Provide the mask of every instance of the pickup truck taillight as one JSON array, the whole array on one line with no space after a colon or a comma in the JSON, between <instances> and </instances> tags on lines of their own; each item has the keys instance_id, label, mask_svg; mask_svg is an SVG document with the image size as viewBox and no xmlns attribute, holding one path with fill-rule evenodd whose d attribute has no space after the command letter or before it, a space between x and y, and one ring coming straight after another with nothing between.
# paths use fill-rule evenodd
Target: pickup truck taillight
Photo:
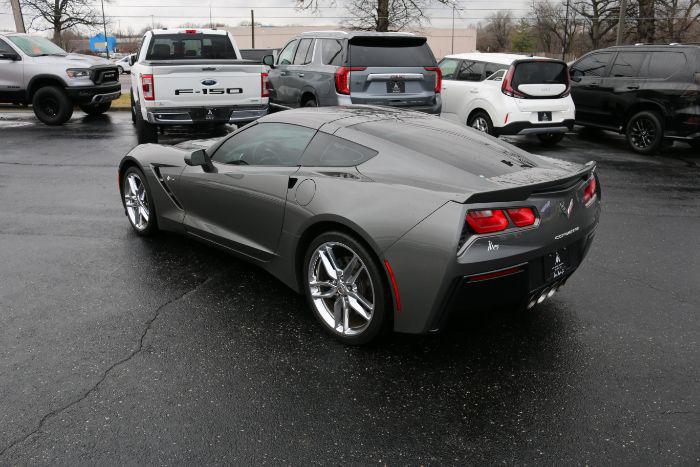
<instances>
[{"instance_id":1,"label":"pickup truck taillight","mask_svg":"<svg viewBox=\"0 0 700 467\"><path fill-rule=\"evenodd\" d=\"M145 101L153 101L155 98L154 83L153 74L141 74L142 93Z\"/></svg>"},{"instance_id":2,"label":"pickup truck taillight","mask_svg":"<svg viewBox=\"0 0 700 467\"><path fill-rule=\"evenodd\" d=\"M269 88L269 84L268 73L262 73L261 76L261 97L269 97L270 93Z\"/></svg>"}]
</instances>

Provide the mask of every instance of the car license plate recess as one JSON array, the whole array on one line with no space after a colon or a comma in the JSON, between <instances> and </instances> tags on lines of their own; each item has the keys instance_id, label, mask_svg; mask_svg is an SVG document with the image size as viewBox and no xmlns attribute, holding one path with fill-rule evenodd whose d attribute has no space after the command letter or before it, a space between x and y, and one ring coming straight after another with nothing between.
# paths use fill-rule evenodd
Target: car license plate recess
<instances>
[{"instance_id":1,"label":"car license plate recess","mask_svg":"<svg viewBox=\"0 0 700 467\"><path fill-rule=\"evenodd\" d=\"M568 248L563 248L544 256L544 273L546 281L555 280L561 277L568 272L571 266L571 261Z\"/></svg>"},{"instance_id":2,"label":"car license plate recess","mask_svg":"<svg viewBox=\"0 0 700 467\"><path fill-rule=\"evenodd\" d=\"M405 82L403 81L389 81L386 83L387 93L392 94L400 94L405 93Z\"/></svg>"},{"instance_id":3,"label":"car license plate recess","mask_svg":"<svg viewBox=\"0 0 700 467\"><path fill-rule=\"evenodd\" d=\"M551 122L552 120L552 112L550 111L542 111L538 112L538 121L543 122Z\"/></svg>"}]
</instances>

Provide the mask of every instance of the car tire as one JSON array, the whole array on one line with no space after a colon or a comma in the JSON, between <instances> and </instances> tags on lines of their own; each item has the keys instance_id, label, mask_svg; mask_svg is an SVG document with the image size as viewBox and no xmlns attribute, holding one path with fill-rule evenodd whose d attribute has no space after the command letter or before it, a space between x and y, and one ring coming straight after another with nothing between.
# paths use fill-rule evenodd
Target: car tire
<instances>
[{"instance_id":1,"label":"car tire","mask_svg":"<svg viewBox=\"0 0 700 467\"><path fill-rule=\"evenodd\" d=\"M125 172L123 176L121 189L122 199L126 214L131 226L138 235L143 236L150 236L158 231L156 211L151 192L146 179L142 171L137 166L131 166Z\"/></svg>"},{"instance_id":2,"label":"car tire","mask_svg":"<svg viewBox=\"0 0 700 467\"><path fill-rule=\"evenodd\" d=\"M467 125L475 130L483 132L493 136L494 133L493 125L492 121L487 113L483 111L478 111L471 116L468 121Z\"/></svg>"},{"instance_id":3,"label":"car tire","mask_svg":"<svg viewBox=\"0 0 700 467\"><path fill-rule=\"evenodd\" d=\"M337 339L348 345L365 345L376 339L387 327L389 311L393 308L384 273L375 257L367 247L353 237L343 232L332 231L321 234L311 242L306 252L301 273L303 286L308 303L322 327ZM335 271L344 269L344 276L335 272L335 280L327 268ZM358 306L364 313L356 311ZM356 300L358 296L364 301Z\"/></svg>"},{"instance_id":4,"label":"car tire","mask_svg":"<svg viewBox=\"0 0 700 467\"><path fill-rule=\"evenodd\" d=\"M136 124L136 110L135 103L133 95L133 93L130 93L130 109L132 124Z\"/></svg>"},{"instance_id":5,"label":"car tire","mask_svg":"<svg viewBox=\"0 0 700 467\"><path fill-rule=\"evenodd\" d=\"M564 137L564 133L544 133L542 134L537 134L537 138L539 139L541 144L546 147L551 147L555 146L562 141Z\"/></svg>"},{"instance_id":6,"label":"car tire","mask_svg":"<svg viewBox=\"0 0 700 467\"><path fill-rule=\"evenodd\" d=\"M641 111L632 116L629 120L626 127L626 134L628 143L631 149L640 154L648 155L657 151L663 142L663 126L658 113L651 111Z\"/></svg>"},{"instance_id":7,"label":"car tire","mask_svg":"<svg viewBox=\"0 0 700 467\"><path fill-rule=\"evenodd\" d=\"M303 107L318 107L318 103L317 102L314 98L310 98L304 102Z\"/></svg>"},{"instance_id":8,"label":"car tire","mask_svg":"<svg viewBox=\"0 0 700 467\"><path fill-rule=\"evenodd\" d=\"M73 112L73 104L65 93L61 88L54 86L47 86L39 89L35 92L32 101L33 110L37 118L46 125L61 125L70 120Z\"/></svg>"},{"instance_id":9,"label":"car tire","mask_svg":"<svg viewBox=\"0 0 700 467\"><path fill-rule=\"evenodd\" d=\"M120 66L118 66L118 73L121 74L119 75L124 74L124 69Z\"/></svg>"},{"instance_id":10,"label":"car tire","mask_svg":"<svg viewBox=\"0 0 700 467\"><path fill-rule=\"evenodd\" d=\"M110 109L111 105L111 101L103 103L97 104L80 104L79 107L82 111L91 116L97 116L102 114L106 112Z\"/></svg>"},{"instance_id":11,"label":"car tire","mask_svg":"<svg viewBox=\"0 0 700 467\"><path fill-rule=\"evenodd\" d=\"M144 120L140 109L137 105L134 110L135 114L135 122L137 137L138 144L158 143L158 127Z\"/></svg>"}]
</instances>

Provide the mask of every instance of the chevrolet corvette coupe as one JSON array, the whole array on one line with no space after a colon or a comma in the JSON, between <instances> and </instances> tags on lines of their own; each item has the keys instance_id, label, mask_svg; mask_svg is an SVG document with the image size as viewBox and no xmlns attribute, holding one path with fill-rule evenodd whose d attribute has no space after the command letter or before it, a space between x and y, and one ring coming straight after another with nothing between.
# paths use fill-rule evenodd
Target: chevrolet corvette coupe
<instances>
[{"instance_id":1,"label":"chevrolet corvette coupe","mask_svg":"<svg viewBox=\"0 0 700 467\"><path fill-rule=\"evenodd\" d=\"M531 309L553 295L580 265L592 242L600 214L600 191L594 163L582 165L536 156L474 130L426 114L379 107L357 106L347 107L305 108L270 114L201 149L194 143L177 146L141 145L129 152L119 164L118 181L125 213L137 235L149 235L161 230L183 233L237 255L264 268L294 290L304 295L323 328L345 343L359 345L369 342L386 329L408 333L436 332L445 327L449 315L479 308Z\"/></svg>"}]
</instances>

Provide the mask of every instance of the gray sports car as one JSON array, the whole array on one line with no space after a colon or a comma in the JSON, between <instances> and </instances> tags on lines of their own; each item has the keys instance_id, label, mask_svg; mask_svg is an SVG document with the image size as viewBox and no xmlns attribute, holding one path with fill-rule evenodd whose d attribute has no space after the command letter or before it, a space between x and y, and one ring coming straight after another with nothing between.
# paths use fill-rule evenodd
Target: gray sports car
<instances>
[{"instance_id":1,"label":"gray sports car","mask_svg":"<svg viewBox=\"0 0 700 467\"><path fill-rule=\"evenodd\" d=\"M600 192L594 163L580 165L533 155L477 131L422 113L367 106L298 109L269 115L199 150L194 143L180 147L140 144L124 157L119 166L119 186L126 214L137 235L150 235L160 229L186 234L254 262L306 297L321 325L345 343L364 344L386 329L414 334L440 331L451 314L484 307L532 308L554 294L578 267L590 247L599 218Z\"/></svg>"}]
</instances>

